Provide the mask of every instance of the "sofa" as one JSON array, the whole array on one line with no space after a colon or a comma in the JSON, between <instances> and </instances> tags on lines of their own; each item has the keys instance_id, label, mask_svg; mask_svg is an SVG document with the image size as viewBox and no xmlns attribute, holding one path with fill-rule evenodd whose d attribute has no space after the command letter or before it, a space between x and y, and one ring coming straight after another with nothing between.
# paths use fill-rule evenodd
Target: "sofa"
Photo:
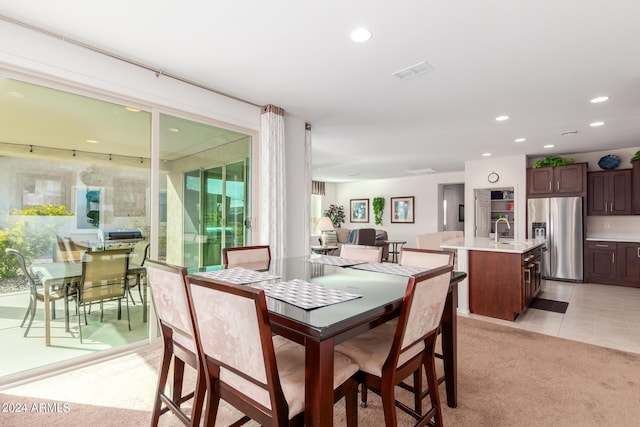
<instances>
[{"instance_id":1,"label":"sofa","mask_svg":"<svg viewBox=\"0 0 640 427\"><path fill-rule=\"evenodd\" d=\"M383 249L382 259L387 261L389 254L389 249L386 240L388 240L388 235L386 231L372 228L351 229L343 228L335 228L335 241L331 236L328 243L331 245L338 245L337 249L330 252L329 255L339 256L343 244L352 244L372 246L381 246Z\"/></svg>"}]
</instances>

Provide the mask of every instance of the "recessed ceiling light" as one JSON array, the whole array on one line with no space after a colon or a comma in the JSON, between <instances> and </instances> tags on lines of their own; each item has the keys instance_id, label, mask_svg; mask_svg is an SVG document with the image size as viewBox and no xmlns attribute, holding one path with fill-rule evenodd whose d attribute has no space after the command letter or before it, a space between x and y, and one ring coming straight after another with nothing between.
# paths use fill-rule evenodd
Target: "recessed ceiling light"
<instances>
[{"instance_id":1,"label":"recessed ceiling light","mask_svg":"<svg viewBox=\"0 0 640 427\"><path fill-rule=\"evenodd\" d=\"M509 119L509 116L505 115L503 115L496 117L495 121L504 121Z\"/></svg>"},{"instance_id":2,"label":"recessed ceiling light","mask_svg":"<svg viewBox=\"0 0 640 427\"><path fill-rule=\"evenodd\" d=\"M352 41L359 43L365 42L369 40L371 38L372 34L369 30L366 29L361 27L353 31L350 36Z\"/></svg>"},{"instance_id":3,"label":"recessed ceiling light","mask_svg":"<svg viewBox=\"0 0 640 427\"><path fill-rule=\"evenodd\" d=\"M552 148L555 146L552 144L546 144L548 145L544 145L543 148Z\"/></svg>"},{"instance_id":4,"label":"recessed ceiling light","mask_svg":"<svg viewBox=\"0 0 640 427\"><path fill-rule=\"evenodd\" d=\"M96 144L100 142L97 140L91 139L87 139L86 141L87 143Z\"/></svg>"},{"instance_id":5,"label":"recessed ceiling light","mask_svg":"<svg viewBox=\"0 0 640 427\"><path fill-rule=\"evenodd\" d=\"M166 129L170 132L175 133L180 133L180 129L172 127L173 128L170 128Z\"/></svg>"},{"instance_id":6,"label":"recessed ceiling light","mask_svg":"<svg viewBox=\"0 0 640 427\"><path fill-rule=\"evenodd\" d=\"M607 101L610 98L607 96L602 96L594 98L589 102L594 103L599 103Z\"/></svg>"},{"instance_id":7,"label":"recessed ceiling light","mask_svg":"<svg viewBox=\"0 0 640 427\"><path fill-rule=\"evenodd\" d=\"M140 112L140 110L132 107L125 107L125 109L131 112Z\"/></svg>"},{"instance_id":8,"label":"recessed ceiling light","mask_svg":"<svg viewBox=\"0 0 640 427\"><path fill-rule=\"evenodd\" d=\"M598 122L594 122L589 125L592 127L597 127L602 126L606 123L602 121L596 121Z\"/></svg>"},{"instance_id":9,"label":"recessed ceiling light","mask_svg":"<svg viewBox=\"0 0 640 427\"><path fill-rule=\"evenodd\" d=\"M521 143L526 141L526 138L518 138L514 140L516 143Z\"/></svg>"},{"instance_id":10,"label":"recessed ceiling light","mask_svg":"<svg viewBox=\"0 0 640 427\"><path fill-rule=\"evenodd\" d=\"M486 157L491 156L491 153L483 153L482 156Z\"/></svg>"}]
</instances>

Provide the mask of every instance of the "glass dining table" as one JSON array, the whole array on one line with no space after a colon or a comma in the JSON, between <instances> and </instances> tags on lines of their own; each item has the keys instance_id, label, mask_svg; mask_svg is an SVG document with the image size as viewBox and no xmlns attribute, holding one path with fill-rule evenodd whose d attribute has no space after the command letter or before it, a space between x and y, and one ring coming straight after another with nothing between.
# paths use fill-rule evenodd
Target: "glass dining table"
<instances>
[{"instance_id":1,"label":"glass dining table","mask_svg":"<svg viewBox=\"0 0 640 427\"><path fill-rule=\"evenodd\" d=\"M244 284L270 289L273 284L284 282L301 281L309 283L318 288L355 296L343 301L310 309L301 304L277 294L266 292L272 331L305 346L305 426L329 426L333 424L333 390L334 346L350 338L373 328L398 316L408 281L410 271L404 271L396 264L387 264L395 269L393 273L361 270L358 266L332 265L334 257L312 255L308 257L300 257L272 260L261 268L256 265L246 265L247 269L263 271L267 276L255 275L254 279L246 279ZM453 272L441 325L447 402L450 407L457 407L456 326L457 286L467 275L462 272ZM189 273L200 277L215 277L221 266L190 269ZM328 263L320 261L324 257ZM241 263L235 267L244 267Z\"/></svg>"},{"instance_id":2,"label":"glass dining table","mask_svg":"<svg viewBox=\"0 0 640 427\"><path fill-rule=\"evenodd\" d=\"M50 294L53 287L79 283L82 275L82 262L74 262L58 261L60 262L42 263L35 263L31 265L31 269L38 277L43 285L43 295L45 326L45 346L51 346L51 329ZM139 284L143 289L143 322L147 322L147 285ZM146 273L145 267L140 266L131 267L127 271L127 276L137 276ZM65 319L65 327L68 328L68 319Z\"/></svg>"}]
</instances>

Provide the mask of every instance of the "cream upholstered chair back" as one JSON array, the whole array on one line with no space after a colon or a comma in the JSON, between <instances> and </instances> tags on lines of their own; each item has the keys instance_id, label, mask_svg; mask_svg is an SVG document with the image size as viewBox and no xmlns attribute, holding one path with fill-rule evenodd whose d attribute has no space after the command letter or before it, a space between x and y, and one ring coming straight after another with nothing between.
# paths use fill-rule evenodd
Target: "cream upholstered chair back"
<instances>
[{"instance_id":1,"label":"cream upholstered chair back","mask_svg":"<svg viewBox=\"0 0 640 427\"><path fill-rule=\"evenodd\" d=\"M201 279L190 277L189 282L190 295L193 307L196 326L200 339L202 355L220 367L220 380L253 399L268 409L273 409L270 390L283 396L277 374L273 344L264 291L245 286L240 286L208 279Z\"/></svg>"},{"instance_id":2,"label":"cream upholstered chair back","mask_svg":"<svg viewBox=\"0 0 640 427\"><path fill-rule=\"evenodd\" d=\"M454 264L455 252L450 251L422 249L408 248L402 248L400 252L398 264L402 266L421 267L429 269L435 268L441 266Z\"/></svg>"},{"instance_id":3,"label":"cream upholstered chair back","mask_svg":"<svg viewBox=\"0 0 640 427\"><path fill-rule=\"evenodd\" d=\"M356 260L366 261L369 263L378 263L382 262L383 247L379 246L351 245L346 245L346 244L341 247L340 257L342 258Z\"/></svg>"},{"instance_id":4,"label":"cream upholstered chair back","mask_svg":"<svg viewBox=\"0 0 640 427\"><path fill-rule=\"evenodd\" d=\"M229 248L223 248L223 261L225 265L229 266L246 264L253 265L266 265L268 268L269 261L271 260L270 247L267 245L263 245L259 246L249 246Z\"/></svg>"},{"instance_id":5,"label":"cream upholstered chair back","mask_svg":"<svg viewBox=\"0 0 640 427\"><path fill-rule=\"evenodd\" d=\"M436 330L440 323L448 291L452 269L451 264L435 268L415 277L410 282L405 297L405 303L402 310L406 312L406 322L401 347L401 352L418 343L423 342L425 338Z\"/></svg>"},{"instance_id":6,"label":"cream upholstered chair back","mask_svg":"<svg viewBox=\"0 0 640 427\"><path fill-rule=\"evenodd\" d=\"M195 354L197 350L194 340L190 306L187 295L186 282L187 268L175 266L149 259L145 263L149 285L151 288L154 306L160 323L172 330L172 339L180 344ZM167 331L163 327L163 334Z\"/></svg>"}]
</instances>

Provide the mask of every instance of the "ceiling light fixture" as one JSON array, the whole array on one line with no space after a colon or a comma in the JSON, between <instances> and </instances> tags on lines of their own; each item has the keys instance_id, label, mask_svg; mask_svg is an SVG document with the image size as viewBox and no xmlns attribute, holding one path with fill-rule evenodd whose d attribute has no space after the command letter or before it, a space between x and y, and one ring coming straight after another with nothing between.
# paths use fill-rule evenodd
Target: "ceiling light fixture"
<instances>
[{"instance_id":1,"label":"ceiling light fixture","mask_svg":"<svg viewBox=\"0 0 640 427\"><path fill-rule=\"evenodd\" d=\"M434 70L429 64L423 61L408 67L392 73L393 76L397 78L402 80L406 79L430 72Z\"/></svg>"},{"instance_id":2,"label":"ceiling light fixture","mask_svg":"<svg viewBox=\"0 0 640 427\"><path fill-rule=\"evenodd\" d=\"M125 107L125 109L131 112L140 112L140 110L132 107Z\"/></svg>"},{"instance_id":3,"label":"ceiling light fixture","mask_svg":"<svg viewBox=\"0 0 640 427\"><path fill-rule=\"evenodd\" d=\"M495 120L498 121L505 121L509 119L509 116L505 115L503 115L496 117Z\"/></svg>"},{"instance_id":4,"label":"ceiling light fixture","mask_svg":"<svg viewBox=\"0 0 640 427\"><path fill-rule=\"evenodd\" d=\"M16 91L11 91L7 92L8 95L14 98L22 98L25 96L21 93Z\"/></svg>"},{"instance_id":5,"label":"ceiling light fixture","mask_svg":"<svg viewBox=\"0 0 640 427\"><path fill-rule=\"evenodd\" d=\"M483 153L482 156L486 157L491 156L491 153L486 152L488 153Z\"/></svg>"},{"instance_id":6,"label":"ceiling light fixture","mask_svg":"<svg viewBox=\"0 0 640 427\"><path fill-rule=\"evenodd\" d=\"M552 144L546 144L548 145L544 145L543 148L547 149L548 148L552 148L555 146Z\"/></svg>"},{"instance_id":7,"label":"ceiling light fixture","mask_svg":"<svg viewBox=\"0 0 640 427\"><path fill-rule=\"evenodd\" d=\"M172 127L173 128L168 128L168 131L174 133L180 133L180 129Z\"/></svg>"},{"instance_id":8,"label":"ceiling light fixture","mask_svg":"<svg viewBox=\"0 0 640 427\"><path fill-rule=\"evenodd\" d=\"M594 122L589 125L592 127L597 127L602 126L606 123L602 121L596 121L598 122Z\"/></svg>"},{"instance_id":9,"label":"ceiling light fixture","mask_svg":"<svg viewBox=\"0 0 640 427\"><path fill-rule=\"evenodd\" d=\"M89 143L93 144L97 144L99 141L92 139L87 139L86 142Z\"/></svg>"},{"instance_id":10,"label":"ceiling light fixture","mask_svg":"<svg viewBox=\"0 0 640 427\"><path fill-rule=\"evenodd\" d=\"M607 96L601 96L594 98L589 101L592 103L599 103L607 101L610 98Z\"/></svg>"},{"instance_id":11,"label":"ceiling light fixture","mask_svg":"<svg viewBox=\"0 0 640 427\"><path fill-rule=\"evenodd\" d=\"M350 36L351 40L357 43L362 43L367 41L372 37L372 33L368 30L366 28L360 27L353 31Z\"/></svg>"},{"instance_id":12,"label":"ceiling light fixture","mask_svg":"<svg viewBox=\"0 0 640 427\"><path fill-rule=\"evenodd\" d=\"M526 138L518 138L514 140L516 143L521 143L526 141Z\"/></svg>"}]
</instances>

